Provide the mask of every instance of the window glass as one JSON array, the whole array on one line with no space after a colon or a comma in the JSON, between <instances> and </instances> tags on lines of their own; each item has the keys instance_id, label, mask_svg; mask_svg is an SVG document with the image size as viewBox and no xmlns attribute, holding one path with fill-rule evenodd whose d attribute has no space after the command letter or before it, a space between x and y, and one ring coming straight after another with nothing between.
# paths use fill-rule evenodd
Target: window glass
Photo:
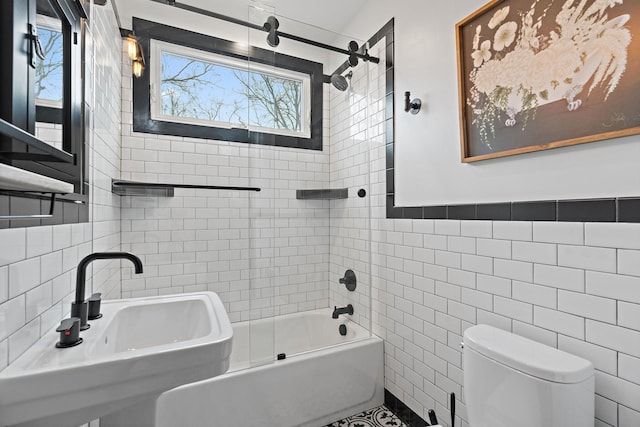
<instances>
[{"instance_id":1,"label":"window glass","mask_svg":"<svg viewBox=\"0 0 640 427\"><path fill-rule=\"evenodd\" d=\"M308 137L310 134L309 118L310 77L302 73L276 68L201 51L152 40L152 50L160 62L159 72L152 75L152 87L156 88L152 102L152 119L181 122L228 128L242 128L270 133Z\"/></svg>"},{"instance_id":2,"label":"window glass","mask_svg":"<svg viewBox=\"0 0 640 427\"><path fill-rule=\"evenodd\" d=\"M60 21L43 15L37 15L38 34L44 59L36 58L36 65L35 92L36 104L38 105L62 108L63 98L63 35L60 26Z\"/></svg>"}]
</instances>

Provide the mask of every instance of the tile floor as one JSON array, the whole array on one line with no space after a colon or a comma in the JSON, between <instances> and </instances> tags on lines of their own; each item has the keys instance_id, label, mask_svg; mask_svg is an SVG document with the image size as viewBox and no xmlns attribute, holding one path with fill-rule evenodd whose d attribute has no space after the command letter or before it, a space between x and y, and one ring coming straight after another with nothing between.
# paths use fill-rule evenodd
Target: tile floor
<instances>
[{"instance_id":1,"label":"tile floor","mask_svg":"<svg viewBox=\"0 0 640 427\"><path fill-rule=\"evenodd\" d=\"M383 404L383 406L378 407L330 424L325 427L407 427L404 423L387 408Z\"/></svg>"}]
</instances>

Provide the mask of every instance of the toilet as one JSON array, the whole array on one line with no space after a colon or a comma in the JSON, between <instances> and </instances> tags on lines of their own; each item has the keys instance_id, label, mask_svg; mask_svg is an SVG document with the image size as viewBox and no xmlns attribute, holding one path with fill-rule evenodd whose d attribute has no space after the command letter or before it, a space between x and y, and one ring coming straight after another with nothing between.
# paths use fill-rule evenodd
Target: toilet
<instances>
[{"instance_id":1,"label":"toilet","mask_svg":"<svg viewBox=\"0 0 640 427\"><path fill-rule=\"evenodd\" d=\"M470 427L594 427L594 369L592 363L584 359L514 334L486 325L475 325L464 332L463 342L464 396Z\"/></svg>"}]
</instances>

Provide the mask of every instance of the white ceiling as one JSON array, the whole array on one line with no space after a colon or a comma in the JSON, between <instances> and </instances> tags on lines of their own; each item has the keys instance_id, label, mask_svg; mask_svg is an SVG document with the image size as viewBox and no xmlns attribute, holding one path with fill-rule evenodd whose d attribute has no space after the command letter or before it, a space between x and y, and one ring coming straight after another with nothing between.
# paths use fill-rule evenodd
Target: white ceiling
<instances>
[{"instance_id":1,"label":"white ceiling","mask_svg":"<svg viewBox=\"0 0 640 427\"><path fill-rule=\"evenodd\" d=\"M242 0L177 0L180 2L240 19L247 20L249 4L273 8L276 16L288 18L335 32L349 35L348 26L349 22L362 8L366 7L367 0L272 0L264 1ZM151 0L113 0L116 5L122 20L123 26L128 28L133 10L138 10L147 3L151 4ZM144 19L144 16L137 16Z\"/></svg>"}]
</instances>

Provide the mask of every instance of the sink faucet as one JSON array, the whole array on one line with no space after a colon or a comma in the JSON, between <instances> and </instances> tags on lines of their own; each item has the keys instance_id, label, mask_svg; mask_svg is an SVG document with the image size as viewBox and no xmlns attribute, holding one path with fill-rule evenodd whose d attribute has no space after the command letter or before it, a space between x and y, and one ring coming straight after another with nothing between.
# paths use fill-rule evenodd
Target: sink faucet
<instances>
[{"instance_id":1,"label":"sink faucet","mask_svg":"<svg viewBox=\"0 0 640 427\"><path fill-rule=\"evenodd\" d=\"M344 314L354 315L354 309L352 305L353 304L348 304L346 307L338 308L334 305L334 310L332 314L332 318L334 319L338 319L339 315Z\"/></svg>"},{"instance_id":2,"label":"sink faucet","mask_svg":"<svg viewBox=\"0 0 640 427\"><path fill-rule=\"evenodd\" d=\"M75 300L72 304L71 311L71 316L80 318L80 330L86 330L91 326L87 324L89 308L88 308L89 302L85 300L86 270L88 266L92 261L100 259L128 259L135 265L135 273L139 274L143 272L143 266L141 260L136 256L130 253L124 252L97 252L84 257L78 265L77 270ZM100 317L99 312L100 294L96 294L91 299L93 303L97 303L98 309L93 318Z\"/></svg>"}]
</instances>

